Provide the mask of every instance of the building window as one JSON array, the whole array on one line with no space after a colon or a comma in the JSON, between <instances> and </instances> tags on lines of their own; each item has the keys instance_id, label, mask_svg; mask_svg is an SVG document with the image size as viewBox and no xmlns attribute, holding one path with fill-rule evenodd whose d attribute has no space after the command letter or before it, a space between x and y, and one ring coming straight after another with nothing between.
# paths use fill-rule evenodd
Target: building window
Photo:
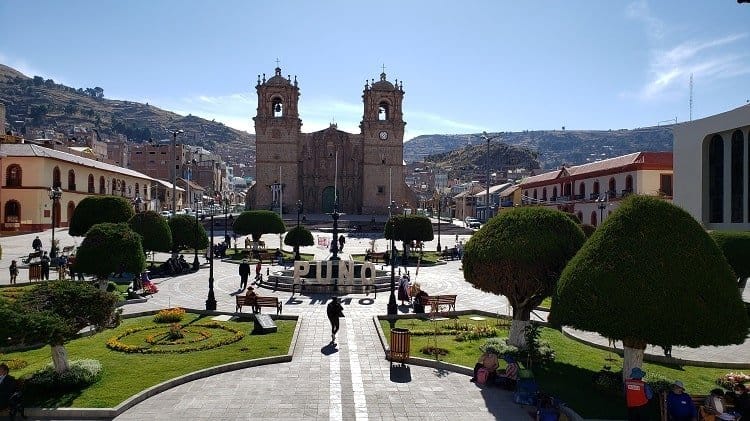
<instances>
[{"instance_id":1,"label":"building window","mask_svg":"<svg viewBox=\"0 0 750 421\"><path fill-rule=\"evenodd\" d=\"M284 107L283 102L281 97L274 97L272 100L272 114L274 118L283 117L284 109Z\"/></svg>"},{"instance_id":2,"label":"building window","mask_svg":"<svg viewBox=\"0 0 750 421\"><path fill-rule=\"evenodd\" d=\"M595 211L592 211L591 213L590 220L590 224L595 227L597 226L597 216Z\"/></svg>"},{"instance_id":3,"label":"building window","mask_svg":"<svg viewBox=\"0 0 750 421\"><path fill-rule=\"evenodd\" d=\"M537 200L536 199L538 198L537 189L534 189L533 194L533 199Z\"/></svg>"},{"instance_id":4,"label":"building window","mask_svg":"<svg viewBox=\"0 0 750 421\"><path fill-rule=\"evenodd\" d=\"M76 185L75 174L74 170L70 169L68 173L68 190L72 191L76 191Z\"/></svg>"},{"instance_id":5,"label":"building window","mask_svg":"<svg viewBox=\"0 0 750 421\"><path fill-rule=\"evenodd\" d=\"M99 183L99 194L106 194L106 182L104 177L102 176L100 176Z\"/></svg>"},{"instance_id":6,"label":"building window","mask_svg":"<svg viewBox=\"0 0 750 421\"><path fill-rule=\"evenodd\" d=\"M579 223L583 223L583 214L580 210L577 214L578 220L581 222Z\"/></svg>"},{"instance_id":7,"label":"building window","mask_svg":"<svg viewBox=\"0 0 750 421\"><path fill-rule=\"evenodd\" d=\"M600 186L599 181L595 181L593 185L593 193L598 196L600 193Z\"/></svg>"},{"instance_id":8,"label":"building window","mask_svg":"<svg viewBox=\"0 0 750 421\"><path fill-rule=\"evenodd\" d=\"M380 185L381 186L377 186L377 194L384 194L385 190L384 186Z\"/></svg>"},{"instance_id":9,"label":"building window","mask_svg":"<svg viewBox=\"0 0 750 421\"><path fill-rule=\"evenodd\" d=\"M660 193L667 196L672 196L672 174L660 174Z\"/></svg>"},{"instance_id":10,"label":"building window","mask_svg":"<svg viewBox=\"0 0 750 421\"><path fill-rule=\"evenodd\" d=\"M623 197L629 194L633 194L633 178L631 175L627 175L625 181L625 189L623 192Z\"/></svg>"},{"instance_id":11,"label":"building window","mask_svg":"<svg viewBox=\"0 0 750 421\"><path fill-rule=\"evenodd\" d=\"M709 179L709 222L714 223L723 223L724 188L723 184L724 168L724 143L721 135L714 135L709 144L709 169L708 173Z\"/></svg>"},{"instance_id":12,"label":"building window","mask_svg":"<svg viewBox=\"0 0 750 421\"><path fill-rule=\"evenodd\" d=\"M581 198L581 199L585 199L586 189L585 183L583 182L582 181L579 185L579 194Z\"/></svg>"},{"instance_id":13,"label":"building window","mask_svg":"<svg viewBox=\"0 0 750 421\"><path fill-rule=\"evenodd\" d=\"M542 189L542 201L547 201L547 191L546 187Z\"/></svg>"},{"instance_id":14,"label":"building window","mask_svg":"<svg viewBox=\"0 0 750 421\"><path fill-rule=\"evenodd\" d=\"M55 166L53 170L53 178L52 187L55 188L61 188L61 173L59 167Z\"/></svg>"},{"instance_id":15,"label":"building window","mask_svg":"<svg viewBox=\"0 0 750 421\"><path fill-rule=\"evenodd\" d=\"M617 187L616 185L616 181L614 177L609 178L608 186L609 184L608 193L610 198L616 197L616 191Z\"/></svg>"},{"instance_id":16,"label":"building window","mask_svg":"<svg viewBox=\"0 0 750 421\"><path fill-rule=\"evenodd\" d=\"M385 101L381 101L378 107L378 120L381 121L386 121L390 120L389 104Z\"/></svg>"},{"instance_id":17,"label":"building window","mask_svg":"<svg viewBox=\"0 0 750 421\"><path fill-rule=\"evenodd\" d=\"M6 171L6 187L22 187L22 171L20 165L14 164L8 167Z\"/></svg>"},{"instance_id":18,"label":"building window","mask_svg":"<svg viewBox=\"0 0 750 421\"><path fill-rule=\"evenodd\" d=\"M88 179L88 193L95 193L95 182L93 174L89 174Z\"/></svg>"},{"instance_id":19,"label":"building window","mask_svg":"<svg viewBox=\"0 0 750 421\"><path fill-rule=\"evenodd\" d=\"M740 130L736 130L732 135L731 152L731 223L739 223L743 222L744 182L743 170L744 164L744 136Z\"/></svg>"},{"instance_id":20,"label":"building window","mask_svg":"<svg viewBox=\"0 0 750 421\"><path fill-rule=\"evenodd\" d=\"M553 187L552 198L553 201L557 199L558 193L557 186Z\"/></svg>"},{"instance_id":21,"label":"building window","mask_svg":"<svg viewBox=\"0 0 750 421\"><path fill-rule=\"evenodd\" d=\"M9 200L11 201L6 202L4 211L5 219L5 223L20 223L20 203L14 200Z\"/></svg>"}]
</instances>

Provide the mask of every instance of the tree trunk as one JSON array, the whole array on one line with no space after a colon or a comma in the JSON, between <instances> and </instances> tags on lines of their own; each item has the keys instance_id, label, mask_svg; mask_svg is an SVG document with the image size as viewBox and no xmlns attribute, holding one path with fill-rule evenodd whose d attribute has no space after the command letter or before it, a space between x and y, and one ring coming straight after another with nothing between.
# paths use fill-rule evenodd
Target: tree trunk
<instances>
[{"instance_id":1,"label":"tree trunk","mask_svg":"<svg viewBox=\"0 0 750 421\"><path fill-rule=\"evenodd\" d=\"M98 278L98 284L100 288L102 291L106 291L108 286L109 281L106 277L104 278Z\"/></svg>"},{"instance_id":2,"label":"tree trunk","mask_svg":"<svg viewBox=\"0 0 750 421\"><path fill-rule=\"evenodd\" d=\"M69 362L67 352L63 344L57 345L52 345L52 354L53 364L54 368L57 373L62 373L69 370Z\"/></svg>"},{"instance_id":3,"label":"tree trunk","mask_svg":"<svg viewBox=\"0 0 750 421\"><path fill-rule=\"evenodd\" d=\"M636 367L641 368L643 363L644 353L646 343L640 340L624 339L623 342L624 355L623 360L623 382L630 377L631 370Z\"/></svg>"},{"instance_id":4,"label":"tree trunk","mask_svg":"<svg viewBox=\"0 0 750 421\"><path fill-rule=\"evenodd\" d=\"M525 332L526 327L531 324L530 320L521 320L513 319L511 325L508 343L515 346L520 349L524 349L526 347Z\"/></svg>"}]
</instances>

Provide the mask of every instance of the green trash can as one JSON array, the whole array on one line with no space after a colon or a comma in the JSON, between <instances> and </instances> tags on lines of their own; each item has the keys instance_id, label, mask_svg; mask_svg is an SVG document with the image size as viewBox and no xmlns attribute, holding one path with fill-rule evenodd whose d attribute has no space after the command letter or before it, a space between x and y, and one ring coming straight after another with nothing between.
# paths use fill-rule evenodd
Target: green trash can
<instances>
[{"instance_id":1,"label":"green trash can","mask_svg":"<svg viewBox=\"0 0 750 421\"><path fill-rule=\"evenodd\" d=\"M391 336L389 356L389 360L392 362L399 362L403 364L408 360L410 352L410 332L408 329L400 328L391 328Z\"/></svg>"}]
</instances>

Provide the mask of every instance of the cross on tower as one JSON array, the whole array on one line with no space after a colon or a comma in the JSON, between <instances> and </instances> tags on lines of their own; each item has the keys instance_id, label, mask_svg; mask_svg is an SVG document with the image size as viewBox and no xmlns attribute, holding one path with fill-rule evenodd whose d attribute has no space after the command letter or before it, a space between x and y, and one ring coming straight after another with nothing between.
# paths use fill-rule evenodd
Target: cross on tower
<instances>
[{"instance_id":1,"label":"cross on tower","mask_svg":"<svg viewBox=\"0 0 750 421\"><path fill-rule=\"evenodd\" d=\"M385 66L386 65L382 64L382 73L385 73Z\"/></svg>"},{"instance_id":2,"label":"cross on tower","mask_svg":"<svg viewBox=\"0 0 750 421\"><path fill-rule=\"evenodd\" d=\"M277 57L275 61L276 63L276 67L279 67L279 64L280 62L278 58Z\"/></svg>"}]
</instances>

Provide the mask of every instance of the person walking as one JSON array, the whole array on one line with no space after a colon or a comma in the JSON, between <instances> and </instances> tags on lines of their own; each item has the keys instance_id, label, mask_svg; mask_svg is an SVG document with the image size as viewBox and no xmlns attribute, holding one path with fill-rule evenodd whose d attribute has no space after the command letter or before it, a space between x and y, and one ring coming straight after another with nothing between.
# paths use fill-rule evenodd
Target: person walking
<instances>
[{"instance_id":1,"label":"person walking","mask_svg":"<svg viewBox=\"0 0 750 421\"><path fill-rule=\"evenodd\" d=\"M625 389L628 418L629 421L635 421L648 420L647 406L649 401L653 395L651 388L642 380L645 374L639 367L635 367L631 371L630 377L625 382Z\"/></svg>"},{"instance_id":2,"label":"person walking","mask_svg":"<svg viewBox=\"0 0 750 421\"><path fill-rule=\"evenodd\" d=\"M42 256L40 260L41 260L41 274L42 280L49 280L50 261L50 257L48 256L46 251L44 251Z\"/></svg>"},{"instance_id":3,"label":"person walking","mask_svg":"<svg viewBox=\"0 0 750 421\"><path fill-rule=\"evenodd\" d=\"M403 301L411 301L409 294L410 290L410 284L409 277L404 273L399 280L398 295L398 299L401 300L401 306L405 305Z\"/></svg>"},{"instance_id":4,"label":"person walking","mask_svg":"<svg viewBox=\"0 0 750 421\"><path fill-rule=\"evenodd\" d=\"M239 275L241 279L240 288L241 291L247 287L248 278L250 273L250 267L249 260L246 258L242 260L239 266Z\"/></svg>"},{"instance_id":5,"label":"person walking","mask_svg":"<svg viewBox=\"0 0 750 421\"><path fill-rule=\"evenodd\" d=\"M256 275L255 276L255 281L256 283L260 283L262 280L261 269L262 271L262 265L260 260L258 260L255 270Z\"/></svg>"},{"instance_id":6,"label":"person walking","mask_svg":"<svg viewBox=\"0 0 750 421\"><path fill-rule=\"evenodd\" d=\"M32 249L36 251L41 251L42 247L42 243L39 237L37 235L34 240L32 242Z\"/></svg>"},{"instance_id":7,"label":"person walking","mask_svg":"<svg viewBox=\"0 0 750 421\"><path fill-rule=\"evenodd\" d=\"M339 245L339 251L343 251L343 249L346 239L345 241L345 236L342 234L341 234L338 239Z\"/></svg>"},{"instance_id":8,"label":"person walking","mask_svg":"<svg viewBox=\"0 0 750 421\"><path fill-rule=\"evenodd\" d=\"M335 345L336 335L339 330L340 324L339 318L344 317L343 308L338 297L334 297L331 302L327 306L327 316L331 325L331 344Z\"/></svg>"},{"instance_id":9,"label":"person walking","mask_svg":"<svg viewBox=\"0 0 750 421\"><path fill-rule=\"evenodd\" d=\"M19 271L16 260L12 260L11 264L9 268L10 276L10 284L16 284L17 278Z\"/></svg>"}]
</instances>

